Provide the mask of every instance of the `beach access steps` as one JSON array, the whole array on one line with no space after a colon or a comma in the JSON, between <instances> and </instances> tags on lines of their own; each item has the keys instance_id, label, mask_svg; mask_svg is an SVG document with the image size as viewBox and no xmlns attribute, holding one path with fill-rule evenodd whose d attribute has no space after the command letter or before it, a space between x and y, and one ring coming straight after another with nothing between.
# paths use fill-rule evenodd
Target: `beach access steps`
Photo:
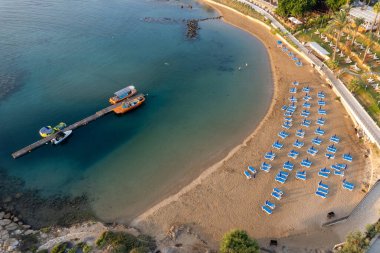
<instances>
[{"instance_id":1,"label":"beach access steps","mask_svg":"<svg viewBox=\"0 0 380 253\"><path fill-rule=\"evenodd\" d=\"M68 126L61 131L63 132L73 130L79 127L86 125L91 122L113 111L113 109L119 106L124 102L128 101L140 96L143 96L143 94L139 94L132 97L116 104L107 107L99 111L98 111L94 114L87 117ZM29 145L11 154L14 159L16 159L40 147L49 142L53 139L55 138L57 133L51 135Z\"/></svg>"}]
</instances>

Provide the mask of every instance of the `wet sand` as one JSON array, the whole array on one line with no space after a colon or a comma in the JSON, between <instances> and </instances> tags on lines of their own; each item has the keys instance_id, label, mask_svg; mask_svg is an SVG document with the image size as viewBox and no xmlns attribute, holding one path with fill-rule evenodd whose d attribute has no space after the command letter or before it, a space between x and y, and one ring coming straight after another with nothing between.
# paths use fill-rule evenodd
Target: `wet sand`
<instances>
[{"instance_id":1,"label":"wet sand","mask_svg":"<svg viewBox=\"0 0 380 253\"><path fill-rule=\"evenodd\" d=\"M276 46L277 37L271 33L267 26L221 5L207 1L207 3L219 11L226 22L250 33L258 38L266 45L271 61L275 90L272 103L265 117L251 136L241 145L232 150L226 158L206 170L195 180L175 195L165 200L135 219L132 223L144 232L164 237L169 228L176 224L188 224L215 249L223 234L233 228L244 229L265 247L271 238L282 238L290 236L309 235L320 230L321 224L327 221L326 214L333 210L337 217L347 216L364 195L360 190L360 185L370 164L364 157L364 147L356 136L353 123L333 92L315 70L303 60L304 66L300 68ZM328 198L322 199L314 194L318 183L322 178L317 175L320 168L327 167L334 163L343 163L342 154L349 152L354 156L354 162L350 163L344 177L358 187L352 192L342 189L341 182L343 178L333 175L323 181L330 186ZM292 145L296 139L295 131L300 128L302 106L304 93L299 90L306 86L312 87L311 116L312 123L310 128L303 128L306 132L305 138L301 139L306 145L299 150L300 156L295 160L288 158L287 153L292 149L296 149ZM325 91L327 104L325 108L328 114L325 126L321 127L327 133L321 138L325 141L319 146L315 146L320 152L314 157L306 153L315 134L318 105L317 104L317 91ZM295 79L300 82L296 96L299 102L297 110L293 117L293 127L287 131L292 134L283 141L276 135L282 130L283 116L282 106L289 103L289 89ZM269 174L260 170L255 179L247 180L242 172L250 165L258 169L264 159L263 155L271 149L277 154L276 160L270 162L273 166ZM273 180L284 163L289 160L296 165L290 175L288 180L283 186ZM338 151L335 160L327 160L324 155L329 144L328 137L337 133L341 138L341 143L337 144ZM307 156L314 164L307 170L307 182L295 179L295 170L303 170L299 163ZM270 200L277 205L272 215L268 215L260 209L266 200ZM273 187L278 187L284 191L284 197L279 202L270 196ZM331 237L323 244L327 248L338 241L338 237ZM271 146L277 140L284 144L283 150L274 150ZM313 248L314 238L308 245Z\"/></svg>"}]
</instances>

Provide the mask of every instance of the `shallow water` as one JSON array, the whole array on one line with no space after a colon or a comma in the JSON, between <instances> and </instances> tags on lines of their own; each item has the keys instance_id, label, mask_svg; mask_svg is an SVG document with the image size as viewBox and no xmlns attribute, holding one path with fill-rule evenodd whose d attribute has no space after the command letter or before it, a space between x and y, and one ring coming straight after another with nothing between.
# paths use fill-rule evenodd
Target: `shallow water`
<instances>
[{"instance_id":1,"label":"shallow water","mask_svg":"<svg viewBox=\"0 0 380 253\"><path fill-rule=\"evenodd\" d=\"M4 167L10 174L21 177L28 187L39 189L46 195L60 193L78 195L87 192L96 215L105 220L129 220L190 181L205 168L224 156L254 130L268 108L272 93L272 83L269 60L265 48L257 39L218 20L200 22L199 38L192 40L186 39L186 28L181 19L215 17L217 13L193 1L112 0L108 1L40 0L1 0L0 8L0 72L15 78L4 79L3 84L7 82L13 87L0 102L0 167ZM17 160L13 160L10 155L14 151L37 140L39 128L45 125L54 125L61 121L70 124L105 107L112 92L132 83L142 92L148 94L146 103L139 109L120 117L111 114L75 131L64 145L43 147ZM155 18L170 18L178 22L144 22L144 17ZM192 9L179 7L184 3L193 5Z\"/></svg>"}]
</instances>

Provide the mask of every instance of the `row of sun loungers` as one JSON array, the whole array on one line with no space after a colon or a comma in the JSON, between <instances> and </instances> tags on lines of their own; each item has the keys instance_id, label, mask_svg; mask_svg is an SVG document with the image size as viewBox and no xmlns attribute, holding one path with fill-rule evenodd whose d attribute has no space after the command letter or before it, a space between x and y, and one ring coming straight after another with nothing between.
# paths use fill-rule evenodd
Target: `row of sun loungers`
<instances>
[{"instance_id":1,"label":"row of sun loungers","mask_svg":"<svg viewBox=\"0 0 380 253\"><path fill-rule=\"evenodd\" d=\"M275 208L276 207L274 203L273 203L268 200L267 199L265 203L262 207L262 210L268 214L272 214L272 212Z\"/></svg>"},{"instance_id":2,"label":"row of sun loungers","mask_svg":"<svg viewBox=\"0 0 380 253\"><path fill-rule=\"evenodd\" d=\"M284 184L286 182L289 175L289 173L284 171L278 171L280 172L276 175L275 180L276 181L282 184Z\"/></svg>"},{"instance_id":3,"label":"row of sun loungers","mask_svg":"<svg viewBox=\"0 0 380 253\"><path fill-rule=\"evenodd\" d=\"M281 199L283 195L283 191L277 188L273 188L273 190L271 194L271 196L272 196L278 200L282 200Z\"/></svg>"},{"instance_id":4,"label":"row of sun loungers","mask_svg":"<svg viewBox=\"0 0 380 253\"><path fill-rule=\"evenodd\" d=\"M296 179L302 180L305 181L306 179L306 171L297 171L296 174Z\"/></svg>"}]
</instances>

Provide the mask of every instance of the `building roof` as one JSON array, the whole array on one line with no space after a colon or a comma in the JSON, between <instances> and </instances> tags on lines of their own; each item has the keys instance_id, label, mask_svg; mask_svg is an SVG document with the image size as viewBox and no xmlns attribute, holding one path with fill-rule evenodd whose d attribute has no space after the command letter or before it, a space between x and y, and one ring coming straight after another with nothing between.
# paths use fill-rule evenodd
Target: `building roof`
<instances>
[{"instance_id":1,"label":"building roof","mask_svg":"<svg viewBox=\"0 0 380 253\"><path fill-rule=\"evenodd\" d=\"M317 53L324 58L329 58L329 56L327 55L331 54L316 42L309 42L308 44L310 48L311 48Z\"/></svg>"},{"instance_id":2,"label":"building roof","mask_svg":"<svg viewBox=\"0 0 380 253\"><path fill-rule=\"evenodd\" d=\"M351 8L349 14L354 17L361 18L362 18L368 23L373 23L374 20L376 16L376 13L374 12L372 7L368 6L363 6L365 7L359 7ZM378 15L376 24L377 23L378 23L380 19L380 15Z\"/></svg>"}]
</instances>

